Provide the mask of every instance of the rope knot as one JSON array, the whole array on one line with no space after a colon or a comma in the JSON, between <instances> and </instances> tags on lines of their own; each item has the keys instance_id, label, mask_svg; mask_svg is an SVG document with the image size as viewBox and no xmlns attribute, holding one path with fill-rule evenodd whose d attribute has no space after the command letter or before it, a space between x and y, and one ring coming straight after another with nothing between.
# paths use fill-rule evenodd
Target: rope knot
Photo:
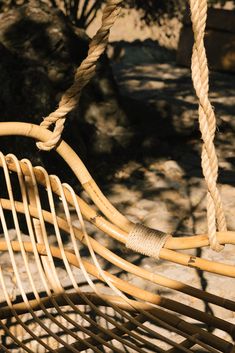
<instances>
[{"instance_id":1,"label":"rope knot","mask_svg":"<svg viewBox=\"0 0 235 353\"><path fill-rule=\"evenodd\" d=\"M158 260L159 258L160 252L164 245L166 241L171 235L145 226L141 224L135 224L131 230L127 239L126 247L134 251L142 254L148 256L152 257Z\"/></svg>"}]
</instances>

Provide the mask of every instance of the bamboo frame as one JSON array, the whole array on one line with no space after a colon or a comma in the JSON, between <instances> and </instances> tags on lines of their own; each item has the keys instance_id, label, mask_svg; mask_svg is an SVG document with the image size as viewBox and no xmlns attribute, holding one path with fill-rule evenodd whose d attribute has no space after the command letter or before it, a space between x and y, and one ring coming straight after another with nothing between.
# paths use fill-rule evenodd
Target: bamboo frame
<instances>
[{"instance_id":1,"label":"bamboo frame","mask_svg":"<svg viewBox=\"0 0 235 353\"><path fill-rule=\"evenodd\" d=\"M110 222L106 220L98 214L93 211L84 201L78 198L79 205L84 217L103 231L117 240L125 244L128 233L133 226L133 223L131 222L117 210L110 203L98 187L79 157L76 154L63 140L56 149L57 153L61 156L71 169L94 203L98 208ZM33 138L36 140L47 141L53 133L36 125L32 124L13 122L8 123L0 123L0 136L18 135ZM202 235L183 237L169 238L164 246L165 249L174 250L179 250L196 248L208 246L209 244L206 233ZM218 232L217 234L221 244L235 244L235 231L228 231L226 232ZM43 177L41 173L36 171L37 179L39 183L43 183ZM166 258L168 261L171 256L167 252ZM27 173L26 168L22 167L23 171ZM200 268L199 264L195 264L195 266ZM14 168L10 164L9 160L9 167ZM159 256L164 256L161 252ZM193 267L193 263L189 266Z\"/></svg>"},{"instance_id":2,"label":"bamboo frame","mask_svg":"<svg viewBox=\"0 0 235 353\"><path fill-rule=\"evenodd\" d=\"M17 251L22 255L36 300L29 301L24 291L15 265L15 272L23 300L19 305L12 303L7 293L3 276L0 270L0 281L4 290L7 306L0 308L0 324L8 335L20 345L3 322L6 318L14 316L19 324L36 340L34 333L27 328L21 318L24 313L29 312L43 329L50 334L51 330L35 315L35 311L42 310L50 320L75 340L73 344L68 344L56 334L51 335L62 345L57 352L62 353L69 349L75 352L90 348L99 353L99 343L119 353L119 348L113 348L112 340L115 339L131 348L133 344L126 340L126 334L150 348L152 344L135 333L136 327L140 327L154 337L167 342L173 347L168 352L191 352L190 348L197 343L209 351L231 352L233 348L231 344L203 330L176 317L174 312L200 321L206 324L223 330L234 336L234 325L211 315L137 287L103 270L97 261L96 253L118 268L152 282L178 291L230 310L235 310L235 302L198 289L186 284L140 268L130 263L103 246L87 235L83 222L83 217L105 233L121 243L125 244L133 224L112 206L95 183L83 163L71 148L62 140L56 150L72 170L94 203L103 214L103 217L77 195L67 184L62 184L56 176L49 176L42 167L33 167L28 160L18 161L14 155L0 156L0 164L4 171L9 190L11 189L9 175L9 171L17 173L22 195L22 201L14 200L14 195L9 192L9 199L0 198L1 219L4 224L4 210L11 211L17 228L17 214L25 214L29 231L30 241L22 241L18 228L18 241L9 241L7 234L7 228L5 224L6 241L0 241L0 251L8 251L14 264L14 255ZM168 239L160 254L160 258L173 262L230 277L235 277L235 267L183 254L175 250L204 247L209 245L207 234L185 237ZM92 325L96 324L79 309L80 303L86 303L101 316L116 326L112 331L105 329L98 325L100 332L98 336L85 328L80 326L61 309L64 305L68 305ZM48 141L51 132L35 124L15 123L0 123L0 136L13 135L26 136L42 141ZM42 299L38 294L29 270L28 257L30 253L34 255L41 277L46 289L47 297ZM145 320L157 323L180 334L186 340L178 345L144 325ZM61 285L54 262L55 257L63 262L76 293L66 293ZM82 293L77 285L70 266L80 267L94 293ZM54 307L60 315L91 338L83 340L51 315L47 308ZM121 325L107 317L96 305L112 306L127 321ZM107 296L100 292L91 280L90 275L105 283L113 290L116 296ZM47 190L50 206L50 211L43 210L40 203L40 196L37 185L41 185ZM80 256L76 243L77 239L88 247L94 264L84 260ZM235 232L220 232L217 237L222 244L235 244ZM46 232L47 224L54 225L58 247L49 245ZM74 252L65 250L60 233L61 229L71 236ZM54 206L53 193L62 199L64 210L64 217L58 217ZM75 208L83 230L72 225L68 204ZM48 351L52 349L39 338L38 340ZM156 305L172 311L172 314L156 308ZM161 348L154 345L156 352L164 352ZM26 351L30 351L22 342L22 346ZM145 351L140 348L136 348L137 352ZM134 300L130 300L126 295L132 296Z\"/></svg>"}]
</instances>

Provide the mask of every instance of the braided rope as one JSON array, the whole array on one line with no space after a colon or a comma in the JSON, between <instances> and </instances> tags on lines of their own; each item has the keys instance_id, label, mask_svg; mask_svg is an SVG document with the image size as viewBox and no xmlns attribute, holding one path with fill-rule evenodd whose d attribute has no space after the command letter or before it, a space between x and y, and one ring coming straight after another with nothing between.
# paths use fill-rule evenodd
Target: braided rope
<instances>
[{"instance_id":1,"label":"braided rope","mask_svg":"<svg viewBox=\"0 0 235 353\"><path fill-rule=\"evenodd\" d=\"M203 141L202 154L202 168L207 186L207 216L208 234L210 245L213 250L219 251L223 248L219 243L216 237L217 225L219 231L226 231L226 223L221 198L216 184L218 175L218 162L213 140L215 135L216 123L215 114L208 98L209 84L208 76L209 77L207 61L204 43L204 37L207 14L207 0L189 0L190 4L193 29L195 42L193 47L192 62L192 77L195 90L199 100L199 123ZM62 97L58 108L43 120L41 126L48 128L53 124L56 124L51 139L43 143L38 141L37 145L39 149L50 150L56 146L60 139L64 126L66 115L75 108L79 101L82 89L90 80L94 76L97 62L107 46L110 29L115 21L120 11L120 6L121 0L107 0L102 17L102 25L90 44L87 58L83 60L75 75L75 79L73 85L66 91Z\"/></svg>"},{"instance_id":2,"label":"braided rope","mask_svg":"<svg viewBox=\"0 0 235 353\"><path fill-rule=\"evenodd\" d=\"M219 231L227 231L226 222L220 194L217 187L218 167L218 161L213 140L214 140L216 125L216 120L214 112L208 97L209 85L209 77L206 53L204 43L204 38L207 14L207 0L189 0L190 4L192 25L194 34L194 43L192 57L192 78L194 86L199 102L199 124L203 142L201 159L203 174L204 175L207 187L207 215L208 235L211 248L216 251L222 250L223 246L219 244L216 235L217 225Z\"/></svg>"},{"instance_id":3,"label":"braided rope","mask_svg":"<svg viewBox=\"0 0 235 353\"><path fill-rule=\"evenodd\" d=\"M94 75L96 70L97 62L100 57L105 51L108 41L110 30L119 14L120 10L119 6L123 0L107 0L107 3L104 9L102 19L102 25L90 43L87 57L82 62L75 74L74 82L70 88L64 93L59 103L59 107L55 111L51 113L42 121L41 126L42 126L48 129L53 123L55 125L52 137L49 141L37 143L37 147L42 150L48 151L54 148L60 140L67 114L75 108L79 101L82 89L84 88Z\"/></svg>"}]
</instances>

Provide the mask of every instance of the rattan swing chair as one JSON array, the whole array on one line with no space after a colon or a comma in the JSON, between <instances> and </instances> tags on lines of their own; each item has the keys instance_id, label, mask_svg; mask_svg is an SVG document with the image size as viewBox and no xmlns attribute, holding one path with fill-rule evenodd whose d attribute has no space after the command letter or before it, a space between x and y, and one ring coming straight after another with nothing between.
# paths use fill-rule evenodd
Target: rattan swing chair
<instances>
[{"instance_id":1,"label":"rattan swing chair","mask_svg":"<svg viewBox=\"0 0 235 353\"><path fill-rule=\"evenodd\" d=\"M87 234L84 221L90 222L101 231L133 251L174 263L233 278L235 274L235 266L203 259L178 251L210 246L214 251L220 251L225 244L235 244L235 232L227 231L221 200L216 184L218 165L213 141L215 132L215 117L208 98L208 73L204 42L204 35L207 11L207 0L190 0L190 7L195 41L192 58L192 78L199 101L199 119L203 142L202 155L202 167L207 187L207 212L208 234L183 237L175 237L139 224L134 224L114 208L102 193L78 156L61 138L66 114L73 109L78 102L81 91L94 74L97 60L106 48L110 29L119 13L121 0L108 0L104 9L101 27L91 42L88 55L76 72L74 83L62 97L58 109L43 120L41 126L13 122L0 124L0 136L18 135L35 139L39 149L49 150L54 149L64 160L74 173L96 208L79 197L69 185L61 182L57 176L48 174L44 168L32 165L28 159L19 160L12 154L6 155L0 154L0 162L5 178L5 186L8 197L0 199L0 216L4 235L0 240L0 251L7 255L10 260L17 290L17 300L13 301L7 285L4 263L0 263L0 285L5 301L0 306L0 334L5 337L0 343L0 352L83 352L195 352L196 347L202 352L235 352L233 343L217 336L209 328L217 328L228 333L233 338L235 334L235 325L208 313L140 288L124 279L102 269L101 258L124 272L150 282L188 295L235 312L235 302L139 267L111 251ZM16 240L12 240L5 216L6 212L11 213L16 234ZM16 200L12 186L12 175L16 175L22 196ZM57 272L58 261L64 266L68 285L64 284ZM23 235L20 226L19 215L24 215L28 231L28 235ZM47 196L50 211L42 209L41 197L42 190ZM84 258L80 250L82 242L88 249L90 258ZM49 227L53 227L56 239L52 245L49 241ZM62 233L67 233L72 245L68 248L64 245ZM81 274L86 278L87 287L81 287L78 278ZM55 203L55 198L60 199L62 210L58 215ZM19 269L19 256L25 270L23 279ZM71 209L75 212L80 225L74 224ZM170 335L172 331L181 338L177 341ZM9 321L14 319L15 331L10 328ZM54 132L47 129L54 123Z\"/></svg>"}]
</instances>

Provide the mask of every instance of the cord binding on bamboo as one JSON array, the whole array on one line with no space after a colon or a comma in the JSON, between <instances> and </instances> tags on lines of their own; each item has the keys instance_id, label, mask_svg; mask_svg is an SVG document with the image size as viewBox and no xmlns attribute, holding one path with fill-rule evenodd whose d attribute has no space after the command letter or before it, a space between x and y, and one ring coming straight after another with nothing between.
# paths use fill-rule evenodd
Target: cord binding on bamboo
<instances>
[{"instance_id":1,"label":"cord binding on bamboo","mask_svg":"<svg viewBox=\"0 0 235 353\"><path fill-rule=\"evenodd\" d=\"M215 317L134 286L102 270L96 258L96 253L129 272L156 283L179 290L198 298L208 301L225 308L235 310L235 303L199 290L179 282L168 279L143 270L125 261L108 250L87 235L82 219L86 215L87 220L93 216L92 208L84 203L67 184L62 184L58 178L53 175L49 175L42 167L33 167L27 159L20 161L12 154L5 156L0 154L0 163L4 171L9 199L0 198L0 210L1 222L4 227L5 240L0 242L1 251L8 251L12 261L18 289L23 301L19 304L12 303L8 293L2 270L0 272L0 282L5 294L7 306L0 308L0 319L16 316L18 324L27 332L23 335L27 341L26 333L40 345L46 346L40 338L36 338L32 330L28 329L20 316L28 312L36 321L39 327L57 340L60 348L59 352L64 352L69 349L76 352L81 351L87 347L92 347L93 351L98 351L91 331L86 333L92 338L82 343L81 338L70 329L70 325L84 332L85 328L77 325L75 320L60 308L63 302L65 310L71 310L75 315L80 315L90 322L90 318L81 311L80 304L85 302L94 309L93 300L101 305L102 301L106 302L105 306L110 306L122 316L128 319L127 326L121 326L103 313L100 309L96 309L98 315L105 318L107 322L117 325L114 333L101 326L97 328L111 339L117 339L116 331L120 334L119 342L133 348L130 342L121 336L128 333L128 337L143 341L146 347L153 348L152 344L134 333L136 326L145 330L151 335L152 339L157 338L184 352L192 352L188 347L198 344L212 353L214 348L224 352L230 352L233 347L230 343L219 339L215 336L186 323L180 320L180 331L178 317L176 323L174 315L155 310L155 304L159 305L166 309L180 313L226 331L234 336L235 332L235 326ZM30 236L23 240L19 222L15 218L18 241L10 241L4 215L8 210L14 215L19 214L25 215ZM38 297L38 291L30 270L27 253L33 253L36 261L35 265L39 272L39 276L46 279L47 285L47 296L43 298ZM29 281L34 289L35 300L29 301L23 289L22 281L16 265L17 254L21 254ZM178 345L159 333L156 325L156 330L149 332L146 326L142 323L149 320L153 325L157 324L186 338L183 345ZM58 275L54 259L58 258L63 262L75 292L67 294ZM76 283L71 266L80 268L94 292L93 296L83 293ZM101 280L114 291L116 296L104 296L91 280L90 275L94 276ZM15 200L12 193L11 178L12 172L17 175L21 189L21 199ZM76 241L82 241L89 249L95 265L82 258ZM58 243L50 247L46 234L46 226L49 222L54 227ZM41 209L40 185L44 187L47 193L51 212ZM65 250L60 230L69 234L73 243L73 252ZM76 343L69 345L57 335L52 333L50 326L52 323L57 329L72 340L77 339ZM65 215L56 216L53 192L61 199ZM71 223L70 206L74 207L81 222L82 231ZM62 324L54 317L48 309L53 305L65 323ZM45 319L51 323L48 328L35 314L38 310L43 310ZM107 347L112 347L114 352L119 350L113 348L111 341L104 342L102 334L98 341ZM68 157L70 151L66 145L62 145L61 156ZM21 134L24 128L28 132L27 124L18 124L16 133ZM38 139L36 132L45 132L40 128L31 129L31 131ZM117 230L111 222L99 227L107 230L107 225ZM0 325L9 336L11 334L0 320ZM27 348L24 344L19 344L16 336L13 340L21 347ZM170 260L174 261L178 254L174 251ZM129 316L132 311L137 311L137 317ZM79 165L80 161L73 158L74 165ZM126 294L131 295L135 300L130 301ZM7 124L3 122L1 132ZM129 234L125 232L127 244ZM162 259L162 248L159 255ZM141 349L135 351L146 352ZM144 301L139 303L136 299ZM181 238L178 243L183 243ZM82 164L79 173L84 166ZM100 217L100 221L106 221ZM27 188L32 191L26 192ZM123 234L120 228L119 233ZM36 240L33 229L35 230Z\"/></svg>"},{"instance_id":2,"label":"cord binding on bamboo","mask_svg":"<svg viewBox=\"0 0 235 353\"><path fill-rule=\"evenodd\" d=\"M131 230L128 236L127 240L126 247L136 252L143 254L143 255L152 257L158 260L159 258L160 252L167 240L171 235L145 226L142 224L135 224Z\"/></svg>"}]
</instances>

